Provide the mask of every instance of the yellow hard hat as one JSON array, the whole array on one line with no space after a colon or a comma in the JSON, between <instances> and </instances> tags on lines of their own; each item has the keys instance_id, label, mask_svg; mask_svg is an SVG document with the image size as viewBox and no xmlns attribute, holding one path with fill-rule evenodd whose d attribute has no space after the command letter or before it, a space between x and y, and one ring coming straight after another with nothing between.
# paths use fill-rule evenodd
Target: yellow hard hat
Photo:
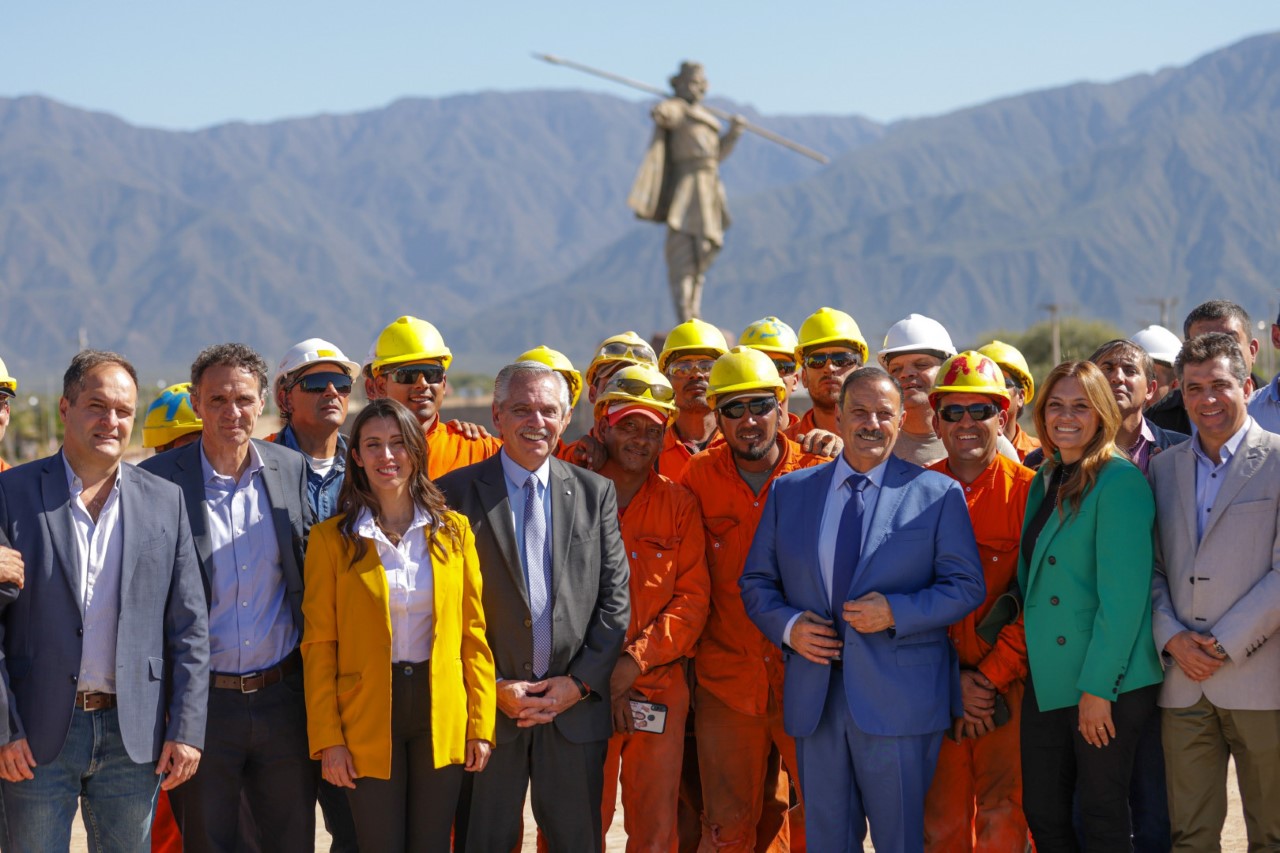
<instances>
[{"instance_id":1,"label":"yellow hard hat","mask_svg":"<svg viewBox=\"0 0 1280 853\"><path fill-rule=\"evenodd\" d=\"M790 326L776 317L768 316L754 322L746 327L739 338L739 344L768 353L781 354L795 359L798 342L796 334Z\"/></svg>"},{"instance_id":2,"label":"yellow hard hat","mask_svg":"<svg viewBox=\"0 0 1280 853\"><path fill-rule=\"evenodd\" d=\"M674 392L667 377L651 365L626 365L611 376L594 406L595 417L600 418L613 404L637 405L661 412L665 417L675 413Z\"/></svg>"},{"instance_id":3,"label":"yellow hard hat","mask_svg":"<svg viewBox=\"0 0 1280 853\"><path fill-rule=\"evenodd\" d=\"M807 350L840 344L846 344L858 351L863 364L867 363L869 349L857 323L850 315L842 311L828 307L822 307L808 317L803 323L799 331L798 342L795 352L797 359L802 359Z\"/></svg>"},{"instance_id":4,"label":"yellow hard hat","mask_svg":"<svg viewBox=\"0 0 1280 853\"><path fill-rule=\"evenodd\" d=\"M594 385L598 372L609 364L619 363L632 364L646 364L657 365L657 356L650 345L634 331L628 331L604 339L597 348L586 372L585 381L587 385Z\"/></svg>"},{"instance_id":5,"label":"yellow hard hat","mask_svg":"<svg viewBox=\"0 0 1280 853\"><path fill-rule=\"evenodd\" d=\"M772 391L779 401L785 399L786 387L771 359L761 351L745 346L736 346L717 359L712 368L708 382L707 399L714 408L718 399L750 391Z\"/></svg>"},{"instance_id":6,"label":"yellow hard hat","mask_svg":"<svg viewBox=\"0 0 1280 853\"><path fill-rule=\"evenodd\" d=\"M568 384L571 398L570 408L576 406L582 390L582 377L565 355L544 345L541 345L523 353L515 361L533 361L543 364L562 375Z\"/></svg>"},{"instance_id":7,"label":"yellow hard hat","mask_svg":"<svg viewBox=\"0 0 1280 853\"><path fill-rule=\"evenodd\" d=\"M993 360L977 351L968 350L960 353L946 360L938 369L934 385L929 394L930 406L936 408L939 398L950 393L961 393L978 394L995 398L1002 410L1007 410L1010 404L1010 397L1000 369Z\"/></svg>"},{"instance_id":8,"label":"yellow hard hat","mask_svg":"<svg viewBox=\"0 0 1280 853\"><path fill-rule=\"evenodd\" d=\"M451 363L452 355L435 326L428 322L411 316L401 316L383 329L375 344L375 357L372 363L372 371L376 376L386 366L438 359L447 371Z\"/></svg>"},{"instance_id":9,"label":"yellow hard hat","mask_svg":"<svg viewBox=\"0 0 1280 853\"><path fill-rule=\"evenodd\" d=\"M665 372L669 363L682 355L700 353L708 353L718 357L722 355L729 349L723 334L717 327L695 318L675 326L668 335L658 359L658 368Z\"/></svg>"},{"instance_id":10,"label":"yellow hard hat","mask_svg":"<svg viewBox=\"0 0 1280 853\"><path fill-rule=\"evenodd\" d=\"M1019 350L1007 343L998 340L994 340L976 351L991 359L1003 370L1013 375L1022 386L1024 393L1025 403L1030 404L1034 398L1035 386L1027 362Z\"/></svg>"},{"instance_id":11,"label":"yellow hard hat","mask_svg":"<svg viewBox=\"0 0 1280 853\"><path fill-rule=\"evenodd\" d=\"M4 362L0 359L0 392L8 392L8 396L15 396L18 388L18 380L10 375Z\"/></svg>"},{"instance_id":12,"label":"yellow hard hat","mask_svg":"<svg viewBox=\"0 0 1280 853\"><path fill-rule=\"evenodd\" d=\"M143 448L154 448L170 443L185 435L202 430L202 422L192 408L190 397L190 383L180 383L168 387L149 406L146 412L143 429Z\"/></svg>"}]
</instances>

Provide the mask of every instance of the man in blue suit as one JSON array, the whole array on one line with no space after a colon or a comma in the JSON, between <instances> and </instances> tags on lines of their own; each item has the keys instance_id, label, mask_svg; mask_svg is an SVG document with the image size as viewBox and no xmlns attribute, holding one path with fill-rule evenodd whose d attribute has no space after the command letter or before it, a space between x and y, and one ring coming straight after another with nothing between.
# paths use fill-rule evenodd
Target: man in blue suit
<instances>
[{"instance_id":1,"label":"man in blue suit","mask_svg":"<svg viewBox=\"0 0 1280 853\"><path fill-rule=\"evenodd\" d=\"M845 449L835 461L777 479L739 582L748 614L765 635L783 648L786 659L783 706L784 728L797 739L801 786L806 802L806 832L811 850L860 851L868 822L877 853L923 850L923 806L944 731L961 712L958 667L945 629L982 603L985 592L978 552L961 488L956 481L893 457L892 451L903 417L902 390L884 370L868 366L849 375L841 389L838 421Z\"/></svg>"},{"instance_id":2,"label":"man in blue suit","mask_svg":"<svg viewBox=\"0 0 1280 853\"><path fill-rule=\"evenodd\" d=\"M13 469L0 478L0 535L21 554L26 575L21 593L3 605L0 665L0 706L8 711L0 722L0 789L8 822L4 850L41 851L67 850L78 799L97 851L147 850L157 787L172 790L195 773L204 743L209 675L206 607L190 528L179 488L122 461L136 412L137 374L123 356L88 350L76 356L66 373L59 410L66 431L61 452Z\"/></svg>"}]
</instances>

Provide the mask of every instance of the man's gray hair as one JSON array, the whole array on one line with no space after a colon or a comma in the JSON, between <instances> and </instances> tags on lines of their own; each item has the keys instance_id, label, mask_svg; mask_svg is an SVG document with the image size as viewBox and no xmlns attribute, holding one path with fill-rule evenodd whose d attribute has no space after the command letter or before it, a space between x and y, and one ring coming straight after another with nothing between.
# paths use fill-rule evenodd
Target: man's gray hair
<instances>
[{"instance_id":1,"label":"man's gray hair","mask_svg":"<svg viewBox=\"0 0 1280 853\"><path fill-rule=\"evenodd\" d=\"M556 378L560 394L562 417L567 416L571 409L569 385L561 374L540 362L526 360L510 364L502 368L496 376L494 388L494 403L499 409L503 408L510 395L511 383L517 379L523 381L531 377L541 377L550 375Z\"/></svg>"},{"instance_id":2,"label":"man's gray hair","mask_svg":"<svg viewBox=\"0 0 1280 853\"><path fill-rule=\"evenodd\" d=\"M1249 374L1238 342L1233 336L1219 332L1211 332L1188 340L1184 342L1175 360L1175 368L1179 381L1182 381L1185 365L1190 364L1201 364L1219 358L1225 358L1232 376L1243 386Z\"/></svg>"},{"instance_id":3,"label":"man's gray hair","mask_svg":"<svg viewBox=\"0 0 1280 853\"><path fill-rule=\"evenodd\" d=\"M868 365L856 369L847 375L841 386L838 399L840 411L843 411L846 397L850 389L858 385L871 382L887 382L896 390L899 402L899 412L902 411L904 400L903 390L898 380L881 367L874 365Z\"/></svg>"}]
</instances>

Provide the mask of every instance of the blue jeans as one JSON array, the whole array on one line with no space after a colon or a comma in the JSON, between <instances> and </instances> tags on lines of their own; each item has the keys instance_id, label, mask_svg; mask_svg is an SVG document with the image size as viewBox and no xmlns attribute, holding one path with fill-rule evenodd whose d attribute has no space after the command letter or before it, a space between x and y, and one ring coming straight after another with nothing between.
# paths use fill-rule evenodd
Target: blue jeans
<instances>
[{"instance_id":1,"label":"blue jeans","mask_svg":"<svg viewBox=\"0 0 1280 853\"><path fill-rule=\"evenodd\" d=\"M128 755L123 744L116 708L96 711L74 710L68 736L56 760L33 769L34 778L16 783L0 782L7 822L5 849L27 853L61 853L69 848L72 823L79 799L90 851L100 852L145 853L150 850L150 832L160 780L152 763L136 764Z\"/></svg>"}]
</instances>

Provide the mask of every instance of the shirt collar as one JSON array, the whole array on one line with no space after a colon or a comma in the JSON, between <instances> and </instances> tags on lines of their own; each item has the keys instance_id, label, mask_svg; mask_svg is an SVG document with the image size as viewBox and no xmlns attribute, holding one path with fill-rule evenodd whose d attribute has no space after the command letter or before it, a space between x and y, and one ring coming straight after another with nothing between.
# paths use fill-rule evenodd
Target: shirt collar
<instances>
[{"instance_id":1,"label":"shirt collar","mask_svg":"<svg viewBox=\"0 0 1280 853\"><path fill-rule=\"evenodd\" d=\"M219 474L210 463L204 449L203 439L200 439L200 455L203 477L206 485L212 482L233 480L232 476ZM248 454L249 464L244 474L251 476L262 470L263 464L259 452L251 439L248 444Z\"/></svg>"},{"instance_id":2,"label":"shirt collar","mask_svg":"<svg viewBox=\"0 0 1280 853\"><path fill-rule=\"evenodd\" d=\"M870 484L878 489L882 486L887 460L879 464L865 474L855 471L848 462L842 453L836 460L833 476L833 488L837 488L843 485L850 474L858 473L866 478Z\"/></svg>"},{"instance_id":3,"label":"shirt collar","mask_svg":"<svg viewBox=\"0 0 1280 853\"><path fill-rule=\"evenodd\" d=\"M1272 402L1280 403L1280 373L1278 373L1265 387L1264 392Z\"/></svg>"},{"instance_id":4,"label":"shirt collar","mask_svg":"<svg viewBox=\"0 0 1280 853\"><path fill-rule=\"evenodd\" d=\"M1155 442L1155 436L1151 429L1148 421L1144 416L1142 419L1142 423L1139 436L1149 442Z\"/></svg>"},{"instance_id":5,"label":"shirt collar","mask_svg":"<svg viewBox=\"0 0 1280 853\"><path fill-rule=\"evenodd\" d=\"M549 473L550 463L549 459L545 460L539 468L531 472L512 460L503 448L499 454L504 473L508 483L520 490L524 487L530 473L535 475L544 492L547 488L549 483Z\"/></svg>"},{"instance_id":6,"label":"shirt collar","mask_svg":"<svg viewBox=\"0 0 1280 853\"><path fill-rule=\"evenodd\" d=\"M64 451L61 455L65 470L69 492L72 497L79 495L83 490L84 486L83 482L79 476L73 471ZM119 491L122 477L118 466L112 487L110 491L118 493Z\"/></svg>"},{"instance_id":7,"label":"shirt collar","mask_svg":"<svg viewBox=\"0 0 1280 853\"><path fill-rule=\"evenodd\" d=\"M377 525L369 508L364 506L357 515L356 526L356 531L358 535L364 538L386 541L390 544L382 530ZM415 505L413 519L406 533L406 539L408 533L428 525L432 516L422 507Z\"/></svg>"},{"instance_id":8,"label":"shirt collar","mask_svg":"<svg viewBox=\"0 0 1280 853\"><path fill-rule=\"evenodd\" d=\"M1251 417L1246 417L1245 424L1225 442L1220 450L1221 462L1216 462L1209 458L1201 447L1198 432L1193 428L1193 436L1191 440L1192 450L1197 457L1208 465L1215 468L1228 464L1237 451L1244 437L1254 422Z\"/></svg>"}]
</instances>

